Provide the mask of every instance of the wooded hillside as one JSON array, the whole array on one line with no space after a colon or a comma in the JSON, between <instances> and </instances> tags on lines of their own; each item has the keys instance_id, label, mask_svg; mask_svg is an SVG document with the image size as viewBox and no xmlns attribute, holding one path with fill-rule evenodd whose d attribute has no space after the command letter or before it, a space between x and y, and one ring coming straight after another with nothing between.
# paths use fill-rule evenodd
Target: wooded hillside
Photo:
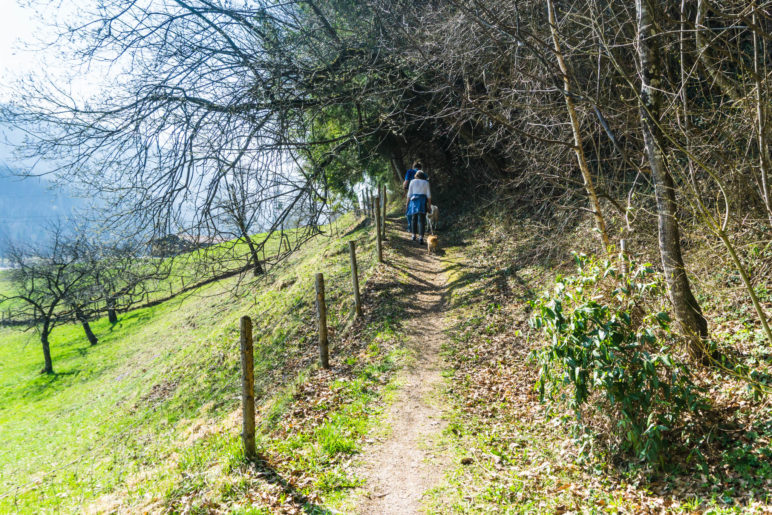
<instances>
[{"instance_id":1,"label":"wooded hillside","mask_svg":"<svg viewBox=\"0 0 772 515\"><path fill-rule=\"evenodd\" d=\"M215 281L232 272L252 289L268 278L343 213L370 209L374 190L385 213L388 187L391 232L383 235L388 257L372 287L415 298L379 298L371 312L392 313L371 327L398 327L403 346L388 351L420 354L419 320L448 338L429 340L435 368L442 348L447 375L459 380L443 393L448 444L499 457L492 469L466 455L456 460L470 471L467 483L442 487L452 501L426 501L438 511L585 509L568 482L588 481L589 468L613 478L585 499L651 508L686 483L688 488L667 498L678 510L701 509L769 509L772 460L769 398L772 295L772 156L772 0L638 0L634 2L538 0L296 0L284 2L212 0L104 1L82 6L74 19L62 19L48 36L80 70L109 64L104 91L93 96L55 84L43 74L17 84L13 102L1 108L2 120L27 135L17 149L21 158L46 160L53 179L100 200L101 210L87 214L72 241L137 241L125 270L148 269L144 246L181 237L238 248L226 257L217 251L192 274L197 281ZM418 256L401 233L404 213L403 178L418 161L428 175L434 204L440 206L440 256ZM48 322L87 324L115 308L114 295L49 293L77 287L55 283L25 318L41 335L49 374ZM44 248L18 253L15 290L1 299L39 298L26 291L52 282L46 256L60 255L78 271L87 255L69 244L63 254ZM292 509L320 508L312 496L367 508L342 493L359 478L378 485L376 473L352 473L346 466L327 484L292 490ZM541 498L526 499L524 472L537 466L517 450L516 432L551 468L563 458L583 471L529 485ZM340 456L361 452L354 442L349 450L330 450L321 464L299 461L325 475ZM293 449L263 450L281 474L292 468ZM562 458L546 452L540 434L566 447ZM165 510L183 510L186 494L169 493ZM493 432L501 426L503 441L475 441L476 431ZM428 365L415 376L435 382L438 372ZM335 380L315 375L312 384L339 388ZM228 474L255 485L254 470ZM636 495L614 497L628 478ZM305 438L322 438L304 417ZM357 425L349 437L359 443L367 431ZM373 335L364 330L355 337L360 345ZM472 503L465 492L486 490Z\"/></svg>"}]
</instances>

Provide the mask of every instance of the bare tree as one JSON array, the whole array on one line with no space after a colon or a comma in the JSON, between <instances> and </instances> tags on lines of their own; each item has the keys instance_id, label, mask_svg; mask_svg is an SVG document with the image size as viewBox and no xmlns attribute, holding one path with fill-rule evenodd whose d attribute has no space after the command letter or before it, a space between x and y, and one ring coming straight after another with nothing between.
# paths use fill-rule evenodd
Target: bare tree
<instances>
[{"instance_id":1,"label":"bare tree","mask_svg":"<svg viewBox=\"0 0 772 515\"><path fill-rule=\"evenodd\" d=\"M636 0L636 10L638 18L638 48L641 70L641 119L646 152L655 185L658 210L660 251L668 289L676 317L682 328L692 341L691 352L696 357L704 357L704 345L701 340L707 337L707 323L693 294L687 277L681 252L674 182L667 168L665 142L658 125L661 114L661 94L658 86L663 70L663 61L657 39L655 20L662 17L658 0Z\"/></svg>"},{"instance_id":2,"label":"bare tree","mask_svg":"<svg viewBox=\"0 0 772 515\"><path fill-rule=\"evenodd\" d=\"M111 62L122 73L108 95L85 102L39 82L3 112L8 121L29 129L28 154L60 158L56 174L107 197L118 213L108 221L136 220L162 238L185 231L201 241L231 241L229 252L201 250L196 273L249 268L258 274L288 255L287 237L300 243L320 230L335 198L362 177L365 161L384 168L370 177L399 174L407 161L417 156L430 163L435 188L492 191L559 230L591 212L605 247L614 231L647 233L659 227L659 250L676 314L686 332L702 339L707 329L684 268L680 239L687 219L702 224L706 212L724 212L724 225L769 217L769 57L767 53L772 4L770 0L666 3L646 0L652 22L641 25L636 5L610 2L565 3L534 0L455 0L448 2L377 0L358 2L167 0L152 4L107 0L62 34L82 43L79 55L86 63ZM274 253L267 252L278 232L281 243ZM636 65L645 59L643 86ZM716 163L717 173L695 163ZM681 102L663 102L664 94Z\"/></svg>"},{"instance_id":3,"label":"bare tree","mask_svg":"<svg viewBox=\"0 0 772 515\"><path fill-rule=\"evenodd\" d=\"M19 102L3 110L6 121L29 130L23 148L28 155L51 157L59 164L52 173L62 180L74 181L112 204L117 221L128 219L142 227L154 227L156 238L174 234L179 227L199 235L223 228L222 215L228 215L236 236L246 242L255 272L261 273L259 252L296 206L303 205L318 211L306 221L313 226L320 218L329 192L324 171L344 149L358 145L364 134L375 132L368 119L340 135L318 134L313 120L326 110L356 103L369 87L356 81L339 82L337 76L352 69L366 77L374 58L367 49L345 45L322 8L307 9L309 2L233 2L202 0L161 2L156 4L107 0L85 15L86 21L63 31L62 35L83 43L78 52L84 62L114 61L119 69L124 62L132 64L104 96L87 102L70 96L53 85L37 82L19 92ZM277 216L265 223L266 237L256 241L249 223L253 214ZM269 209L278 199L288 208L277 212ZM308 152L317 146L321 152Z\"/></svg>"},{"instance_id":4,"label":"bare tree","mask_svg":"<svg viewBox=\"0 0 772 515\"><path fill-rule=\"evenodd\" d=\"M78 266L85 268L85 277L80 292L81 310L87 317L107 314L110 324L118 323L117 310L127 311L141 302L151 294L158 294L162 292L160 285L170 280L174 264L174 259L159 259L148 256L148 244L129 234L118 234L88 242L84 246Z\"/></svg>"},{"instance_id":5,"label":"bare tree","mask_svg":"<svg viewBox=\"0 0 772 515\"><path fill-rule=\"evenodd\" d=\"M237 238L248 246L254 275L257 276L264 273L260 260L257 247L252 239L252 235L255 225L255 217L257 213L254 209L250 209L249 198L246 188L245 182L246 178L242 174L236 176L235 180L227 184L227 199L219 205L232 226L236 228Z\"/></svg>"},{"instance_id":6,"label":"bare tree","mask_svg":"<svg viewBox=\"0 0 772 515\"><path fill-rule=\"evenodd\" d=\"M584 181L584 185L591 203L596 224L605 251L609 252L610 242L604 218L601 211L601 207L595 190L594 183L585 156L579 120L576 111L572 95L568 68L564 59L560 43L554 4L553 0L547 0L548 19L556 58L562 75L565 101L572 129L574 141L574 150L581 173Z\"/></svg>"},{"instance_id":7,"label":"bare tree","mask_svg":"<svg viewBox=\"0 0 772 515\"><path fill-rule=\"evenodd\" d=\"M41 372L49 374L53 373L49 339L54 327L69 320L67 309L68 299L73 298L75 292L86 275L85 269L77 266L80 259L77 241L70 241L58 226L51 231L51 241L43 247L37 248L22 246L11 246L6 253L11 266L10 277L15 294L1 297L0 303L7 303L11 306L13 318L27 322L30 329L36 330L40 338L44 360L44 366Z\"/></svg>"}]
</instances>

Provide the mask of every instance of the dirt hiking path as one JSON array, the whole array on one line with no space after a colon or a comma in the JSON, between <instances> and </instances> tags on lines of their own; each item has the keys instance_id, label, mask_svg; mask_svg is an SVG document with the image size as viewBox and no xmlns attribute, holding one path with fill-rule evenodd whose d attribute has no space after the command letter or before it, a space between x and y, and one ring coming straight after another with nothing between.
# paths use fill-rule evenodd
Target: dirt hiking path
<instances>
[{"instance_id":1,"label":"dirt hiking path","mask_svg":"<svg viewBox=\"0 0 772 515\"><path fill-rule=\"evenodd\" d=\"M386 435L383 440L365 449L359 474L366 482L356 510L360 514L394 514L405 515L421 512L421 499L425 492L439 484L445 470L446 459L442 450L437 447L437 436L441 435L446 423L442 418L441 393L443 367L440 352L445 326L446 279L440 259L436 254L429 255L425 246L412 242L399 221L389 220L388 245L404 257L397 266L407 277L409 284L405 291L412 292L413 297L408 303L405 328L405 344L412 352L415 358L400 374L396 397L385 413Z\"/></svg>"}]
</instances>

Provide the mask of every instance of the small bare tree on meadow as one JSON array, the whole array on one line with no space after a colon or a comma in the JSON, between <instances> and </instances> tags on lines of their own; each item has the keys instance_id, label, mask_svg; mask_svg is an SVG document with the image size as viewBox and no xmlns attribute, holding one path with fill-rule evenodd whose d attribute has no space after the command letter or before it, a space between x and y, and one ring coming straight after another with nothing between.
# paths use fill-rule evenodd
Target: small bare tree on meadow
<instances>
[{"instance_id":1,"label":"small bare tree on meadow","mask_svg":"<svg viewBox=\"0 0 772 515\"><path fill-rule=\"evenodd\" d=\"M28 246L12 245L8 248L6 254L11 267L9 275L14 290L13 294L0 297L0 303L7 303L11 308L12 318L28 322L28 329L36 331L39 336L45 364L40 373L53 374L53 366L50 348L50 335L56 326L66 322L69 318L67 303L76 297L75 293L87 273L85 268L77 266L80 258L78 241L69 241L60 227L52 229L49 244L35 248Z\"/></svg>"}]
</instances>

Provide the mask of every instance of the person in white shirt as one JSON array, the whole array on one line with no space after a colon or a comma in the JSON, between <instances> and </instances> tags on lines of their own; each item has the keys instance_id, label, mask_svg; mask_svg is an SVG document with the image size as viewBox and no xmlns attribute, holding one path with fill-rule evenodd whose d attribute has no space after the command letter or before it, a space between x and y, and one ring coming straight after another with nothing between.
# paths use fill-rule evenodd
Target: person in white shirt
<instances>
[{"instance_id":1,"label":"person in white shirt","mask_svg":"<svg viewBox=\"0 0 772 515\"><path fill-rule=\"evenodd\" d=\"M410 182L415 178L416 174L420 171L422 167L420 161L415 161L411 169L407 170L403 184L403 188L406 192L408 191ZM412 216L406 216L407 220L407 229L408 233L412 233Z\"/></svg>"},{"instance_id":2,"label":"person in white shirt","mask_svg":"<svg viewBox=\"0 0 772 515\"><path fill-rule=\"evenodd\" d=\"M419 233L420 235L419 244L424 244L425 222L426 214L431 208L431 195L430 186L426 174L422 171L418 171L412 181L410 181L406 200L406 214L411 220L411 226L413 235L411 240L415 241Z\"/></svg>"}]
</instances>

